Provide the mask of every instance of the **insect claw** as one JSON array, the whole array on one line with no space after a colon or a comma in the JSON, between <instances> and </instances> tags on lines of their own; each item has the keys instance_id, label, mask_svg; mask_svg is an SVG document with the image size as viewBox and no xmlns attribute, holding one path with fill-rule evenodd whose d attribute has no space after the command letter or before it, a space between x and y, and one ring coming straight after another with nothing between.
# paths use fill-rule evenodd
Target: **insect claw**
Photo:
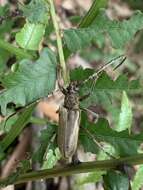
<instances>
[{"instance_id":1,"label":"insect claw","mask_svg":"<svg viewBox=\"0 0 143 190\"><path fill-rule=\"evenodd\" d=\"M78 158L77 153L75 153L72 158L72 160L71 164L73 165L77 165L82 163Z\"/></svg>"},{"instance_id":2,"label":"insect claw","mask_svg":"<svg viewBox=\"0 0 143 190\"><path fill-rule=\"evenodd\" d=\"M57 112L55 113L59 113L59 109L55 111Z\"/></svg>"},{"instance_id":3,"label":"insect claw","mask_svg":"<svg viewBox=\"0 0 143 190\"><path fill-rule=\"evenodd\" d=\"M78 165L82 163L79 159L75 160L72 159L71 165Z\"/></svg>"}]
</instances>

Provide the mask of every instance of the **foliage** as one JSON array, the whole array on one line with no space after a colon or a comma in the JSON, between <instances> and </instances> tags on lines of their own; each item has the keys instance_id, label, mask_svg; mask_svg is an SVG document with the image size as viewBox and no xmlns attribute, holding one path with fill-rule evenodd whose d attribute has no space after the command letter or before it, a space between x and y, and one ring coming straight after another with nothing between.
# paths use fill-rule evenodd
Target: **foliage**
<instances>
[{"instance_id":1,"label":"foliage","mask_svg":"<svg viewBox=\"0 0 143 190\"><path fill-rule=\"evenodd\" d=\"M26 60L22 60L17 66L16 70L5 75L1 80L2 84L4 85L6 89L1 93L0 99L0 103L2 112L5 116L7 104L12 102L16 105L19 105L24 106L47 95L52 92L55 86L56 74L56 58L52 51L48 49L44 49L41 54L41 55L38 60L34 63L31 62L33 61ZM51 79L51 83L46 82L50 79ZM38 78L38 82L36 82L37 80Z\"/></svg>"},{"instance_id":2,"label":"foliage","mask_svg":"<svg viewBox=\"0 0 143 190\"><path fill-rule=\"evenodd\" d=\"M131 103L130 103L126 93L124 90L123 92L121 106L121 110L119 118L119 122L117 127L117 131L121 131L127 129L130 131L131 131L132 117L132 112Z\"/></svg>"},{"instance_id":3,"label":"foliage","mask_svg":"<svg viewBox=\"0 0 143 190\"><path fill-rule=\"evenodd\" d=\"M137 150L142 141L143 135L143 134L135 135L131 134L130 135L128 130L118 132L110 128L107 120L103 119L99 119L99 121L95 124L89 122L85 115L82 115L83 119L82 118L81 124L83 127L83 129L81 129L80 138L82 144L83 144L85 151L95 153L97 153L99 148L93 141L93 140L90 135L87 134L84 130L84 128L88 128L86 129L93 135L95 139L100 142L101 141L109 143L113 146L115 147L115 149L121 157L125 157L124 156L137 154Z\"/></svg>"},{"instance_id":4,"label":"foliage","mask_svg":"<svg viewBox=\"0 0 143 190\"><path fill-rule=\"evenodd\" d=\"M13 20L9 19L8 19L4 20L4 21L0 26L0 37L2 37L6 35L4 34L11 32L13 24L14 24ZM4 5L6 6L0 6L0 15L2 18L6 17L9 13L9 5Z\"/></svg>"},{"instance_id":5,"label":"foliage","mask_svg":"<svg viewBox=\"0 0 143 190\"><path fill-rule=\"evenodd\" d=\"M58 160L62 159L61 158L61 155L59 149L57 148L53 149L55 150L49 149L46 155L46 158L43 164L42 169L47 169L52 168L57 164Z\"/></svg>"},{"instance_id":6,"label":"foliage","mask_svg":"<svg viewBox=\"0 0 143 190\"><path fill-rule=\"evenodd\" d=\"M31 23L37 24L40 23L45 25L49 19L50 16L49 13L50 15L49 10L49 6L48 2L47 2L43 0L34 0L32 1L27 5L23 7L21 7L24 16L27 17L28 21Z\"/></svg>"},{"instance_id":7,"label":"foliage","mask_svg":"<svg viewBox=\"0 0 143 190\"><path fill-rule=\"evenodd\" d=\"M54 147L51 147L51 146L54 141L52 143L52 140L51 140L53 137L55 133L56 129L54 125L49 125L48 128L41 131L41 134L39 138L40 142L40 146L34 154L33 159L34 161L38 161L42 166L42 164L44 160L44 156L47 149L47 148L49 149L51 149L49 148L54 149Z\"/></svg>"},{"instance_id":8,"label":"foliage","mask_svg":"<svg viewBox=\"0 0 143 190\"><path fill-rule=\"evenodd\" d=\"M36 105L36 102L52 93L55 89L56 80L59 79L59 74L62 74L61 78L65 80L63 73L66 73L67 80L82 82L86 80L95 73L95 69L83 69L81 66L68 72L68 61L64 61L63 54L67 60L71 53L76 53L80 50L83 59L88 55L87 61L91 60L97 63L101 61L106 54L108 58L111 56L122 53L126 54L126 48L130 43L134 41L139 32L143 29L143 13L140 11L136 11L127 19L117 20L109 18L106 13L107 0L100 0L94 1L91 7L76 27L62 30L58 28L54 7L52 7L53 0L31 0L27 5L22 4L18 5L22 15L17 15L12 18L13 13L8 5L0 8L0 16L2 24L0 26L0 86L1 90L0 97L0 106L2 116L6 116L0 126L1 131L5 133L3 138L0 142L0 161L6 161L14 147L13 146L16 139L27 125L33 123L44 123L46 126L38 136L39 145L34 153L30 153L30 158L22 162L21 166L14 174L5 185L17 182L17 177L21 180L39 179L39 176L43 179L46 175L47 168L51 176L54 176L56 170L53 168L62 157L57 146L57 129L59 126L51 121L43 120L39 122L38 118L31 117ZM79 144L83 147L85 155L88 152L95 154L97 160L102 160L114 158L113 165L108 166L103 164L101 168L96 174L94 170L83 169L79 172L93 172L75 182L77 186L87 183L95 183L103 180L103 186L107 189L121 189L125 190L129 188L129 180L125 172L116 167L116 170L110 170L118 160L122 162L122 158L126 157L127 161L133 160L132 163L143 163L143 160L135 161L133 156L137 156L142 142L143 136L142 132L135 134L133 125L135 124L133 114L136 107L134 100L141 96L142 89L142 85L138 77L134 76L135 70L138 68L133 66L129 56L125 70L119 71L117 76L113 78L103 70L96 78L88 81L79 87L79 96L89 95L86 99L80 102L81 114L81 118L79 134ZM106 113L96 122L91 121L85 112L85 108L96 107L98 104ZM140 167L135 176L132 185L133 189L139 189L142 185L140 176L142 173L142 167ZM28 173L30 177L21 177L21 173L27 174L33 163L39 164L41 171L35 173ZM57 175L65 176L70 172L74 174L78 171L79 165L76 169L66 165L60 175L57 171ZM125 74L127 69L131 72L131 77ZM106 43L110 47L106 48ZM61 73L58 72L61 68Z\"/></svg>"},{"instance_id":9,"label":"foliage","mask_svg":"<svg viewBox=\"0 0 143 190\"><path fill-rule=\"evenodd\" d=\"M111 40L112 44L114 48L123 48L129 40L131 40L137 31L141 30L143 27L143 21L142 23L143 14L140 12L136 12L127 22L126 20L122 22L114 21L109 20L105 14L105 12L101 11L96 18L88 28L77 29L73 29L65 30L64 33L64 39L67 45L67 46L71 52L74 52L90 44L91 42L92 41L105 36L106 32L108 34Z\"/></svg>"},{"instance_id":10,"label":"foliage","mask_svg":"<svg viewBox=\"0 0 143 190\"><path fill-rule=\"evenodd\" d=\"M90 81L87 83L82 87L80 92L81 94L82 95L90 93L90 96L83 102L81 102L81 106L87 107L93 104L94 103L106 104L116 95L114 94L118 94L125 90L126 91L131 92L131 91L135 92L135 91L140 89L141 88L138 80L136 80L128 81L127 77L124 75L120 75L116 80L112 80L106 73L102 73L102 75L97 79L96 83L92 81ZM86 70L82 73L88 73ZM84 74L84 78L86 75L87 74ZM93 70L92 71L93 73Z\"/></svg>"},{"instance_id":11,"label":"foliage","mask_svg":"<svg viewBox=\"0 0 143 190\"><path fill-rule=\"evenodd\" d=\"M11 129L0 143L0 161L2 160L5 153L3 152L7 150L7 149L12 143L16 138L18 136L19 136L22 131L26 125L28 123L34 108L35 108L36 103L35 105L35 103L26 108L25 109L17 119L13 125L12 124Z\"/></svg>"},{"instance_id":12,"label":"foliage","mask_svg":"<svg viewBox=\"0 0 143 190\"><path fill-rule=\"evenodd\" d=\"M136 175L134 177L132 184L132 189L134 190L138 190L142 187L143 183L142 181L142 177L141 177L143 173L143 166L141 165L136 173Z\"/></svg>"},{"instance_id":13,"label":"foliage","mask_svg":"<svg viewBox=\"0 0 143 190\"><path fill-rule=\"evenodd\" d=\"M85 177L81 177L78 179L77 180L76 185L80 186L84 184L91 183L95 183L101 180L103 175L106 174L106 171L100 171L98 172L94 172L90 173L86 176Z\"/></svg>"},{"instance_id":14,"label":"foliage","mask_svg":"<svg viewBox=\"0 0 143 190\"><path fill-rule=\"evenodd\" d=\"M20 46L25 49L34 50L38 50L39 46L40 43L45 32L45 26L43 24L39 24L29 23L28 20L20 32L16 34L16 40L19 45Z\"/></svg>"},{"instance_id":15,"label":"foliage","mask_svg":"<svg viewBox=\"0 0 143 190\"><path fill-rule=\"evenodd\" d=\"M104 177L104 186L105 190L111 189L118 190L118 189L127 190L129 189L129 181L127 176L117 172L113 171L109 171Z\"/></svg>"}]
</instances>

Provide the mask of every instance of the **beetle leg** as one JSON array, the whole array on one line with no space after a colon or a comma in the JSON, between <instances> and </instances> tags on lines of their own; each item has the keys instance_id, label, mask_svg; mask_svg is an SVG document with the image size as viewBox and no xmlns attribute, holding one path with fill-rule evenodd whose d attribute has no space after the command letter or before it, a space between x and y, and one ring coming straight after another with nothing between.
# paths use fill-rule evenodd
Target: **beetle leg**
<instances>
[{"instance_id":1,"label":"beetle leg","mask_svg":"<svg viewBox=\"0 0 143 190\"><path fill-rule=\"evenodd\" d=\"M58 86L61 91L64 95L67 95L67 90L61 85L59 81L58 82Z\"/></svg>"},{"instance_id":2,"label":"beetle leg","mask_svg":"<svg viewBox=\"0 0 143 190\"><path fill-rule=\"evenodd\" d=\"M82 162L78 159L77 150L76 152L72 157L72 163L70 164L75 165L80 164Z\"/></svg>"},{"instance_id":3,"label":"beetle leg","mask_svg":"<svg viewBox=\"0 0 143 190\"><path fill-rule=\"evenodd\" d=\"M56 113L58 114L59 113L59 109L55 111L57 112Z\"/></svg>"},{"instance_id":4,"label":"beetle leg","mask_svg":"<svg viewBox=\"0 0 143 190\"><path fill-rule=\"evenodd\" d=\"M79 100L80 101L82 101L90 96L90 93L86 94L80 97Z\"/></svg>"},{"instance_id":5,"label":"beetle leg","mask_svg":"<svg viewBox=\"0 0 143 190\"><path fill-rule=\"evenodd\" d=\"M80 109L89 113L94 116L94 121L96 122L98 120L99 116L97 113L92 111L92 110L86 108L82 108Z\"/></svg>"},{"instance_id":6,"label":"beetle leg","mask_svg":"<svg viewBox=\"0 0 143 190\"><path fill-rule=\"evenodd\" d=\"M65 89L61 83L62 82L60 82L62 77L61 76L61 66L59 64L57 67L57 74L58 86L62 93L65 95L67 94L67 90Z\"/></svg>"},{"instance_id":7,"label":"beetle leg","mask_svg":"<svg viewBox=\"0 0 143 190\"><path fill-rule=\"evenodd\" d=\"M99 116L95 111L94 113L92 110L85 108L83 108L83 109L91 114L96 118L97 118L98 120Z\"/></svg>"}]
</instances>

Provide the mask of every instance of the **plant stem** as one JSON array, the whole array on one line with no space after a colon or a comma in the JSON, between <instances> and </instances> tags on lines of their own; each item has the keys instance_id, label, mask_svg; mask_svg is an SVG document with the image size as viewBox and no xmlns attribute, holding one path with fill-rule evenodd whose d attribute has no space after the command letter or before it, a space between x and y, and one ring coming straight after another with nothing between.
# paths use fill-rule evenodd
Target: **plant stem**
<instances>
[{"instance_id":1,"label":"plant stem","mask_svg":"<svg viewBox=\"0 0 143 190\"><path fill-rule=\"evenodd\" d=\"M1 48L11 53L12 54L16 55L18 58L22 59L26 58L30 59L34 59L36 57L28 53L22 49L18 48L7 42L1 39L0 40L0 48Z\"/></svg>"},{"instance_id":2,"label":"plant stem","mask_svg":"<svg viewBox=\"0 0 143 190\"><path fill-rule=\"evenodd\" d=\"M9 182L9 178L1 179L0 182L0 186L4 186L12 184L18 184L30 181L44 179L57 177L62 176L67 176L75 174L82 173L92 172L104 170L116 169L119 166L125 164L134 165L138 165L143 164L143 154L138 154L133 156L116 159L106 160L102 161L86 162L82 163L78 165L72 165L74 166L68 165L64 167L60 167L51 169L42 170L33 172L31 172L21 175L19 175L16 180L12 183Z\"/></svg>"},{"instance_id":3,"label":"plant stem","mask_svg":"<svg viewBox=\"0 0 143 190\"><path fill-rule=\"evenodd\" d=\"M67 67L65 61L63 50L61 35L59 27L56 16L55 8L53 0L48 0L50 4L50 10L51 16L55 31L56 35L57 45L59 57L60 65L62 73L61 73L63 76L64 83L65 85L68 84L69 80L69 75Z\"/></svg>"}]
</instances>

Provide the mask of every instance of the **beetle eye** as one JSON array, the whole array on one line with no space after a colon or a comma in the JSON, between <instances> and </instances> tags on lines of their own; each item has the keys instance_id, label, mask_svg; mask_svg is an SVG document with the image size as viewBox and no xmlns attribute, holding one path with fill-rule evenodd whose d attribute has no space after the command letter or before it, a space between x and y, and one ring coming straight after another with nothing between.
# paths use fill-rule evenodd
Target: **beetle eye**
<instances>
[{"instance_id":1,"label":"beetle eye","mask_svg":"<svg viewBox=\"0 0 143 190\"><path fill-rule=\"evenodd\" d=\"M79 91L79 87L77 86L76 85L74 89L76 92Z\"/></svg>"}]
</instances>

